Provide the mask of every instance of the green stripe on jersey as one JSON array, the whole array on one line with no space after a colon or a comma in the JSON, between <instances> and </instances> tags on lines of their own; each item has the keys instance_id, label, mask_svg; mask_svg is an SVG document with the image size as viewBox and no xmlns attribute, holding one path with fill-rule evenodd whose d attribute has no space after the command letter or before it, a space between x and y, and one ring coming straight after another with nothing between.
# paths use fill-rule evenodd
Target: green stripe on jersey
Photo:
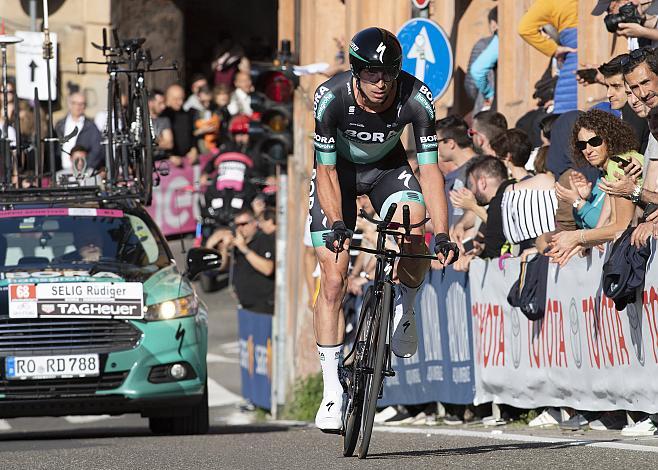
<instances>
[{"instance_id":1,"label":"green stripe on jersey","mask_svg":"<svg viewBox=\"0 0 658 470\"><path fill-rule=\"evenodd\" d=\"M324 239L324 235L327 233L331 232L331 230L322 230L324 231L311 232L311 238L313 247L320 247L325 245Z\"/></svg>"},{"instance_id":2,"label":"green stripe on jersey","mask_svg":"<svg viewBox=\"0 0 658 470\"><path fill-rule=\"evenodd\" d=\"M417 160L419 165L432 164L438 164L438 151L430 151L428 152L422 152L417 154Z\"/></svg>"},{"instance_id":3,"label":"green stripe on jersey","mask_svg":"<svg viewBox=\"0 0 658 470\"><path fill-rule=\"evenodd\" d=\"M318 163L324 165L336 165L337 156L337 152L324 152L316 150L316 158Z\"/></svg>"}]
</instances>

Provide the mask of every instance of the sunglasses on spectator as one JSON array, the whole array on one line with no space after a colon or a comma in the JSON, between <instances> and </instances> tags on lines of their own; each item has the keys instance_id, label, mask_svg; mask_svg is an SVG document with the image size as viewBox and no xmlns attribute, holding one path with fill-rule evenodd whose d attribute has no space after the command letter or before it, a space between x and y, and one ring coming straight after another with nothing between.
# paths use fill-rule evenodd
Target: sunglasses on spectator
<instances>
[{"instance_id":1,"label":"sunglasses on spectator","mask_svg":"<svg viewBox=\"0 0 658 470\"><path fill-rule=\"evenodd\" d=\"M394 70L384 69L370 69L364 68L359 73L359 78L364 81L371 83L378 83L381 79L385 82L390 82L397 78L397 75Z\"/></svg>"},{"instance_id":2,"label":"sunglasses on spectator","mask_svg":"<svg viewBox=\"0 0 658 470\"><path fill-rule=\"evenodd\" d=\"M623 68L632 61L642 60L653 50L649 48L644 47L630 51L628 54L621 55L620 64Z\"/></svg>"},{"instance_id":3,"label":"sunglasses on spectator","mask_svg":"<svg viewBox=\"0 0 658 470\"><path fill-rule=\"evenodd\" d=\"M583 151L587 148L587 144L588 145L592 147L598 147L602 145L603 144L603 140L600 136L595 136L589 139L590 140L584 141L580 140L576 142L576 148L581 151Z\"/></svg>"}]
</instances>

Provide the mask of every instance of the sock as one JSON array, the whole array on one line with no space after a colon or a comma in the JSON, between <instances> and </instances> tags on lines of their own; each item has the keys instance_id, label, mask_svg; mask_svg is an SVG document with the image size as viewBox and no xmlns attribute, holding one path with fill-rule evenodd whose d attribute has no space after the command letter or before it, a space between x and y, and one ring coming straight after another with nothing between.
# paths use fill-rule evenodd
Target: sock
<instances>
[{"instance_id":1,"label":"sock","mask_svg":"<svg viewBox=\"0 0 658 470\"><path fill-rule=\"evenodd\" d=\"M400 283L398 286L399 295L396 296L395 303L393 331L396 329L403 315L412 312L416 296L420 287L412 288Z\"/></svg>"},{"instance_id":2,"label":"sock","mask_svg":"<svg viewBox=\"0 0 658 470\"><path fill-rule=\"evenodd\" d=\"M342 363L343 355L343 343L335 346L322 346L318 344L317 346L321 365L323 380L323 396L326 396L330 392L343 393L343 388L338 375L338 366Z\"/></svg>"}]
</instances>

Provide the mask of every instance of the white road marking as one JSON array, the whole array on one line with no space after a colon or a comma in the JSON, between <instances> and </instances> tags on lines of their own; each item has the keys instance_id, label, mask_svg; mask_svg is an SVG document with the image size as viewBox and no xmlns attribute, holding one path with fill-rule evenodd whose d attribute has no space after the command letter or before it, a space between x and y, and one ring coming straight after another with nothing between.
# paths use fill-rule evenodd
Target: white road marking
<instances>
[{"instance_id":1,"label":"white road marking","mask_svg":"<svg viewBox=\"0 0 658 470\"><path fill-rule=\"evenodd\" d=\"M65 419L68 422L72 424L84 424L89 423L106 420L112 417L109 415L84 415L80 416L66 416Z\"/></svg>"},{"instance_id":2,"label":"white road marking","mask_svg":"<svg viewBox=\"0 0 658 470\"><path fill-rule=\"evenodd\" d=\"M207 363L230 363L239 364L239 360L236 358L231 358L217 354L211 353L207 353Z\"/></svg>"},{"instance_id":3,"label":"white road marking","mask_svg":"<svg viewBox=\"0 0 658 470\"><path fill-rule=\"evenodd\" d=\"M243 401L242 397L231 392L209 377L208 380L208 396L209 407L216 407L235 404Z\"/></svg>"},{"instance_id":4,"label":"white road marking","mask_svg":"<svg viewBox=\"0 0 658 470\"><path fill-rule=\"evenodd\" d=\"M238 353L239 351L239 343L240 342L237 341L233 342L225 343L219 346L219 350L220 348L223 352L232 353Z\"/></svg>"},{"instance_id":5,"label":"white road marking","mask_svg":"<svg viewBox=\"0 0 658 470\"><path fill-rule=\"evenodd\" d=\"M427 428L395 428L379 426L375 426L374 430L381 432L408 434L414 434L439 435L457 437L473 437L507 441L557 443L565 443L570 444L576 447L580 446L604 448L658 453L658 446L654 446L617 442L562 438L525 435L518 434L496 433L462 430Z\"/></svg>"},{"instance_id":6,"label":"white road marking","mask_svg":"<svg viewBox=\"0 0 658 470\"><path fill-rule=\"evenodd\" d=\"M8 421L4 419L0 419L0 431L7 431L12 429L12 428Z\"/></svg>"}]
</instances>

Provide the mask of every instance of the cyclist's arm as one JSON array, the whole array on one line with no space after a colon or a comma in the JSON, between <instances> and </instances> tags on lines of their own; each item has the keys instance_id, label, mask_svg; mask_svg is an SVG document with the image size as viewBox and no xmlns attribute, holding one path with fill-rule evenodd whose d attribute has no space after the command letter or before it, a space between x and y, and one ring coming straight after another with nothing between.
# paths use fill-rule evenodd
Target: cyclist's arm
<instances>
[{"instance_id":1,"label":"cyclist's arm","mask_svg":"<svg viewBox=\"0 0 658 470\"><path fill-rule=\"evenodd\" d=\"M444 188L444 178L438 167L438 156L435 123L435 114L430 90L423 84L413 99L414 105L413 110L412 123L417 153L420 176L419 180L427 209L431 218L435 233L448 233L448 214L447 203Z\"/></svg>"},{"instance_id":2,"label":"cyclist's arm","mask_svg":"<svg viewBox=\"0 0 658 470\"><path fill-rule=\"evenodd\" d=\"M317 193L321 207L327 218L327 226L331 227L335 221L343 220L342 207L342 198L336 166L337 157L336 146L336 138L337 132L335 110L336 98L332 91L322 85L317 90L315 96L315 128L314 141L316 164L316 175Z\"/></svg>"}]
</instances>

